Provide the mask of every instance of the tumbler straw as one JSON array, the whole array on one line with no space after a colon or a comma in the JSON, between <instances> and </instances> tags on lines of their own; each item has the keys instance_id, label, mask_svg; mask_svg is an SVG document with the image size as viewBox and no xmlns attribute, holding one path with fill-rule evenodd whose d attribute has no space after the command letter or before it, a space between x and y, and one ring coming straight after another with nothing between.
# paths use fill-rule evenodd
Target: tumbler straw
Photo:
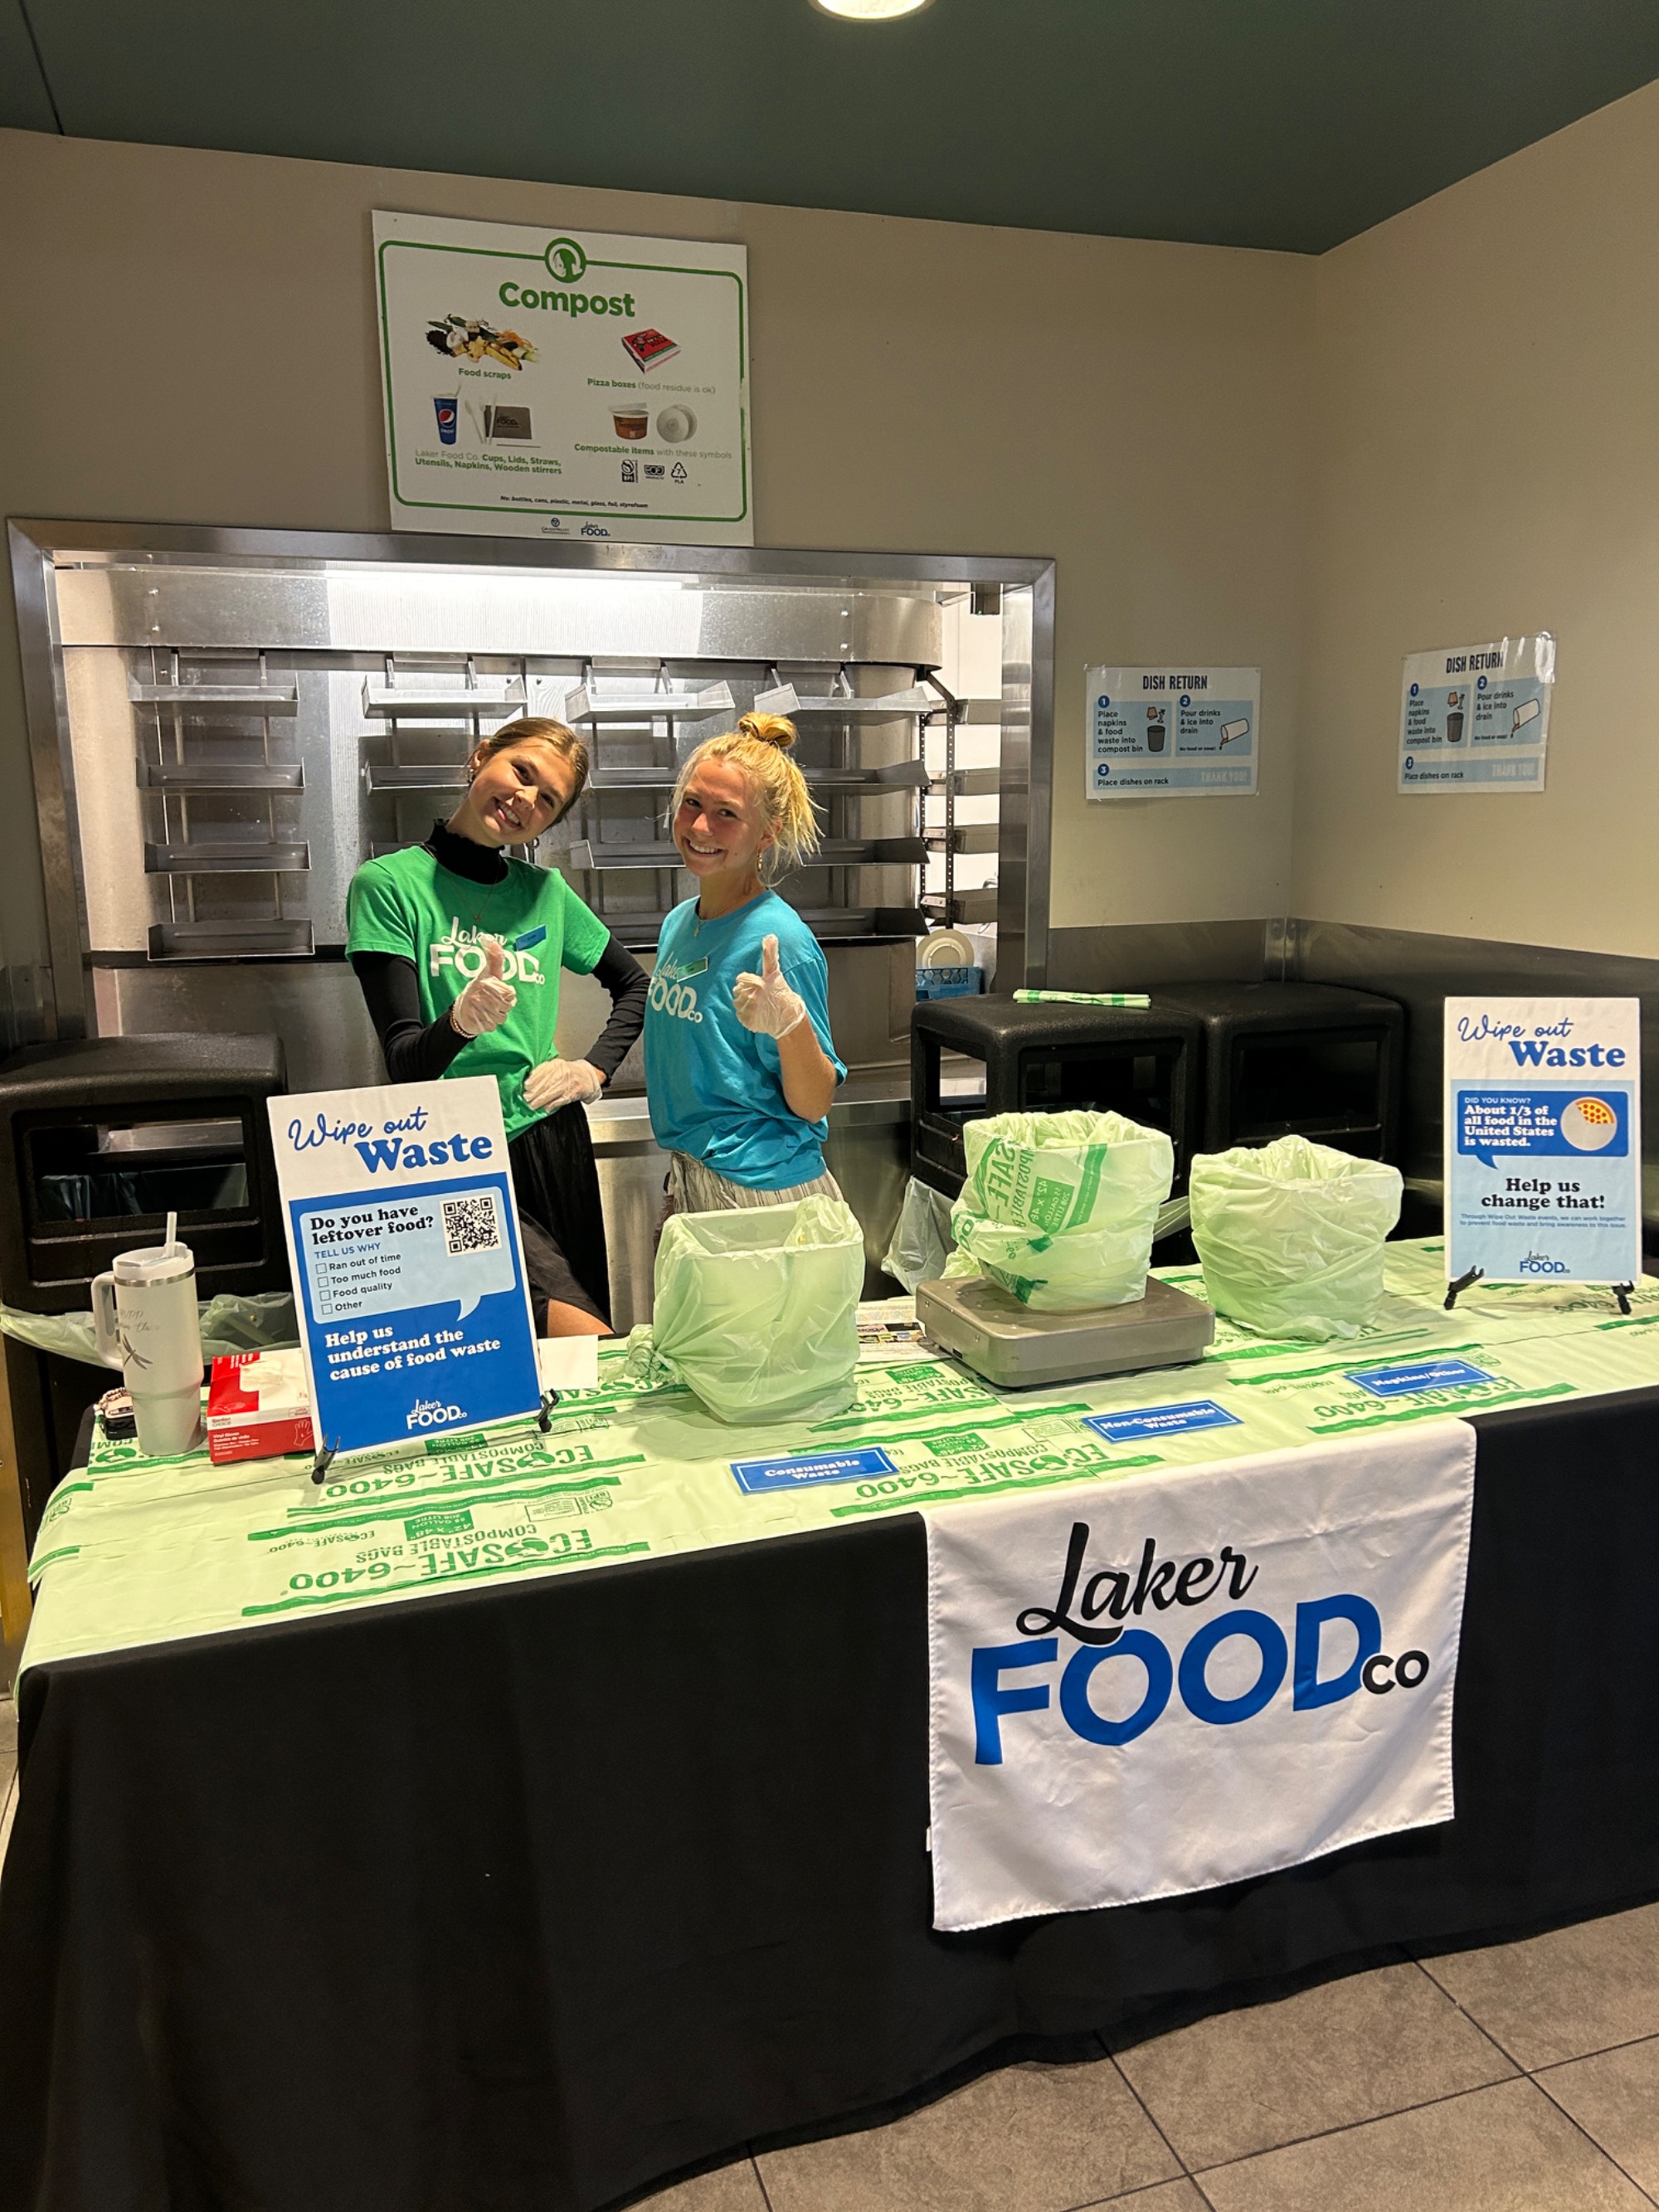
<instances>
[{"instance_id":1,"label":"tumbler straw","mask_svg":"<svg viewBox=\"0 0 1659 2212\"><path fill-rule=\"evenodd\" d=\"M171 1256L177 1246L176 1231L178 1213L174 1211L169 1212L167 1218L167 1235L163 1256Z\"/></svg>"}]
</instances>

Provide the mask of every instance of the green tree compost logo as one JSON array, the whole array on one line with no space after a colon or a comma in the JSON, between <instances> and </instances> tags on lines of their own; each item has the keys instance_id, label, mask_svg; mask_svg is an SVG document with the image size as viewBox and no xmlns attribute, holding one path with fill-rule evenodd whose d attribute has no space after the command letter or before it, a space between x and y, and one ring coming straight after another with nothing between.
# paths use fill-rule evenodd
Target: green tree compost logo
<instances>
[{"instance_id":1,"label":"green tree compost logo","mask_svg":"<svg viewBox=\"0 0 1659 2212\"><path fill-rule=\"evenodd\" d=\"M587 268L587 258L583 248L569 237L558 237L549 242L544 258L550 274L560 282L568 284L580 281Z\"/></svg>"}]
</instances>

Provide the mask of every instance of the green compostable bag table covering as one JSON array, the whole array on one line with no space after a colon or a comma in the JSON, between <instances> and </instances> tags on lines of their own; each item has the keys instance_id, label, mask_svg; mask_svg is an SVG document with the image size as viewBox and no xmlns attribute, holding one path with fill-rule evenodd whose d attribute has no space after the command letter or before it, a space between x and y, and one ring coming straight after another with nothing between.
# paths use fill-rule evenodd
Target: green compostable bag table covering
<instances>
[{"instance_id":1,"label":"green compostable bag table covering","mask_svg":"<svg viewBox=\"0 0 1659 2212\"><path fill-rule=\"evenodd\" d=\"M1115 1114L1079 1111L1048 1114L1007 1114L969 1122L963 1130L968 1175L950 1216L960 1255L1032 1310L1078 1310L1131 1302L1143 1297L1158 1210L1170 1192L1174 1151L1169 1136Z\"/></svg>"},{"instance_id":2,"label":"green compostable bag table covering","mask_svg":"<svg viewBox=\"0 0 1659 2212\"><path fill-rule=\"evenodd\" d=\"M1191 1231L1211 1300L1218 1312L1267 1336L1316 1341L1355 1336L1372 1319L1384 1296L1384 1242L1398 1220L1403 1183L1398 1170L1290 1135L1258 1148L1243 1147L1194 1158L1190 1178Z\"/></svg>"},{"instance_id":3,"label":"green compostable bag table covering","mask_svg":"<svg viewBox=\"0 0 1659 2212\"><path fill-rule=\"evenodd\" d=\"M684 1382L716 1418L738 1425L843 1410L851 1400L858 1354L856 1313L865 1267L862 1228L844 1200L814 1195L784 1206L672 1216L665 1227L655 1264L653 1322L630 1334L629 1374L641 1382Z\"/></svg>"},{"instance_id":4,"label":"green compostable bag table covering","mask_svg":"<svg viewBox=\"0 0 1659 2212\"><path fill-rule=\"evenodd\" d=\"M1116 1480L1419 1421L1659 1385L1659 1282L1644 1278L1623 1316L1607 1291L1583 1285L1477 1285L1445 1313L1443 1245L1437 1240L1385 1247L1386 1292L1374 1320L1342 1345L1262 1338L1224 1320L1204 1360L1187 1366L1036 1391L1000 1392L957 1364L910 1345L865 1345L846 1410L732 1430L683 1386L630 1380L625 1346L602 1346L598 1390L567 1395L544 1434L532 1419L335 1465L317 1486L308 1455L214 1466L204 1452L158 1462L94 1429L90 1462L62 1482L46 1506L31 1565L37 1601L23 1666L346 1611L769 1539L974 1498ZM1201 1295L1196 1269L1158 1272ZM763 1485L749 1488L736 1469L759 1467Z\"/></svg>"}]
</instances>

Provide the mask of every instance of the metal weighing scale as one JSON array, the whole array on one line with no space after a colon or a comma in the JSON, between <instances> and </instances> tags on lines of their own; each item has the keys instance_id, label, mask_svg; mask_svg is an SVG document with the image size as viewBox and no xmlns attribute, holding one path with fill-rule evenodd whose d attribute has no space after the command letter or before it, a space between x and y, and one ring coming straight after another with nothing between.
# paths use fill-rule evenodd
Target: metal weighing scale
<instances>
[{"instance_id":1,"label":"metal weighing scale","mask_svg":"<svg viewBox=\"0 0 1659 2212\"><path fill-rule=\"evenodd\" d=\"M1213 1339L1215 1321L1213 1308L1153 1277L1148 1277L1145 1296L1139 1301L1068 1312L1033 1312L986 1278L965 1278L921 1282L915 1289L915 1315L926 1334L994 1386L1014 1389L1075 1382L1196 1362Z\"/></svg>"}]
</instances>

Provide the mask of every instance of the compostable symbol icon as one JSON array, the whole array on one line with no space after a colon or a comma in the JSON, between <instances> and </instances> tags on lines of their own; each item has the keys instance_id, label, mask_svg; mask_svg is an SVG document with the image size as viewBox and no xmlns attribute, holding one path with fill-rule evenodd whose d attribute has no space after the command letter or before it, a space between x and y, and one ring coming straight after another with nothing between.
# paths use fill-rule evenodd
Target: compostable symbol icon
<instances>
[{"instance_id":1,"label":"compostable symbol icon","mask_svg":"<svg viewBox=\"0 0 1659 2212\"><path fill-rule=\"evenodd\" d=\"M560 237L550 240L545 250L544 258L550 274L565 283L572 283L581 279L588 265L586 252L577 242L568 237Z\"/></svg>"}]
</instances>

